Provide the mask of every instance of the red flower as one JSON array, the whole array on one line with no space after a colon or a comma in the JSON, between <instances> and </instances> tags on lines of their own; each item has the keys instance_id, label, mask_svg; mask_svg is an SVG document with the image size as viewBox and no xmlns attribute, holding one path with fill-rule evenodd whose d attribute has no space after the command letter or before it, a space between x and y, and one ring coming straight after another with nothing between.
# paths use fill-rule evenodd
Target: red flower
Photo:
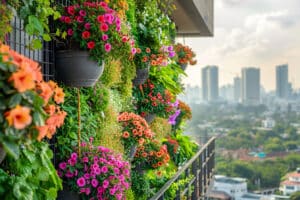
<instances>
[{"instance_id":1,"label":"red flower","mask_svg":"<svg viewBox=\"0 0 300 200\"><path fill-rule=\"evenodd\" d=\"M97 18L97 21L100 23L104 23L105 19L104 21L104 16L103 15L99 15Z\"/></svg>"},{"instance_id":2,"label":"red flower","mask_svg":"<svg viewBox=\"0 0 300 200\"><path fill-rule=\"evenodd\" d=\"M68 14L73 15L75 14L75 11L74 6L68 6L67 9Z\"/></svg>"},{"instance_id":3,"label":"red flower","mask_svg":"<svg viewBox=\"0 0 300 200\"><path fill-rule=\"evenodd\" d=\"M89 49L93 49L95 46L95 42L93 41L91 41L87 43L87 48Z\"/></svg>"},{"instance_id":4,"label":"red flower","mask_svg":"<svg viewBox=\"0 0 300 200\"><path fill-rule=\"evenodd\" d=\"M71 24L71 20L70 17L67 17L67 15L64 19L65 23L69 24L70 22Z\"/></svg>"},{"instance_id":5,"label":"red flower","mask_svg":"<svg viewBox=\"0 0 300 200\"><path fill-rule=\"evenodd\" d=\"M82 34L82 38L84 39L88 39L90 36L90 32L88 31L84 31Z\"/></svg>"},{"instance_id":6,"label":"red flower","mask_svg":"<svg viewBox=\"0 0 300 200\"><path fill-rule=\"evenodd\" d=\"M108 31L109 28L107 24L106 23L102 23L100 26L100 30L104 32Z\"/></svg>"}]
</instances>

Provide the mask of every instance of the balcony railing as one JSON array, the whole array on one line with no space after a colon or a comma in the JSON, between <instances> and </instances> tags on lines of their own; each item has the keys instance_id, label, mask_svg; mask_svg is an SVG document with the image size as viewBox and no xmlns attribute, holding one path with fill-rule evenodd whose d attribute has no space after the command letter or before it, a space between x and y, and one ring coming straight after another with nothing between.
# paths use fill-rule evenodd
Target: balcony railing
<instances>
[{"instance_id":1,"label":"balcony railing","mask_svg":"<svg viewBox=\"0 0 300 200\"><path fill-rule=\"evenodd\" d=\"M194 155L192 159L191 159L181 168L179 170L173 177L173 178L168 181L150 200L162 200L166 199L165 197L166 193L170 187L174 184L191 176L192 177L190 181L177 189L176 194L175 200L188 199L196 200L205 199L206 193L213 175L214 168L215 152L215 137L213 137Z\"/></svg>"}]
</instances>

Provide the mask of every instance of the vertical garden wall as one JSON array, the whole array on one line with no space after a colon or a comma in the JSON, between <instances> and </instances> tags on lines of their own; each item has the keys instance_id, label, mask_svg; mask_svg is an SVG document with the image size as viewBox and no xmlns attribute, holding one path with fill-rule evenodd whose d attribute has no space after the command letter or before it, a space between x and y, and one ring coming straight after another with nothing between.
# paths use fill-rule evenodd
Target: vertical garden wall
<instances>
[{"instance_id":1,"label":"vertical garden wall","mask_svg":"<svg viewBox=\"0 0 300 200\"><path fill-rule=\"evenodd\" d=\"M2 158L0 165L0 199L149 199L177 172L178 168L188 161L198 149L197 145L183 134L185 122L192 117L190 107L176 97L185 90L180 80L185 74L184 70L187 64L195 64L195 53L187 46L175 43L176 25L170 17L175 8L172 1L151 0L147 1L138 0L84 1L53 2L49 0L22 0L6 0L1 4L0 41L0 113L0 154ZM166 199L173 199L175 194L172 189L166 193Z\"/></svg>"}]
</instances>

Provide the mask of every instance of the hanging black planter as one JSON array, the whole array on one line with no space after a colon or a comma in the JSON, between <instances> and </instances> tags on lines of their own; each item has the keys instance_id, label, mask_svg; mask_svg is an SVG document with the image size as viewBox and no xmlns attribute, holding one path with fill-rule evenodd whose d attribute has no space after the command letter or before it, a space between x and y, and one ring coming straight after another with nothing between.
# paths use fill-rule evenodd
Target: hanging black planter
<instances>
[{"instance_id":1,"label":"hanging black planter","mask_svg":"<svg viewBox=\"0 0 300 200\"><path fill-rule=\"evenodd\" d=\"M144 83L148 78L149 76L149 68L146 68L142 69L137 69L136 72L136 76L133 80L133 85L136 86L137 86Z\"/></svg>"},{"instance_id":2,"label":"hanging black planter","mask_svg":"<svg viewBox=\"0 0 300 200\"><path fill-rule=\"evenodd\" d=\"M68 86L75 87L87 87L94 86L98 79L99 79L103 72L104 67L104 63L100 67L96 61L91 60L87 51L73 50L63 50L61 51L57 51L55 55L56 55L56 73L58 81L63 83Z\"/></svg>"}]
</instances>

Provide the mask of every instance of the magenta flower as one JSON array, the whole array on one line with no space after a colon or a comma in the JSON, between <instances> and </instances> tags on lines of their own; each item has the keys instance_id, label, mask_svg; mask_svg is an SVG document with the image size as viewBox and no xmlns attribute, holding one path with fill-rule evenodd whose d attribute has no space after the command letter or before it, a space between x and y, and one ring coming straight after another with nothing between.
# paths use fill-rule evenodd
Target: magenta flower
<instances>
[{"instance_id":1,"label":"magenta flower","mask_svg":"<svg viewBox=\"0 0 300 200\"><path fill-rule=\"evenodd\" d=\"M102 187L105 189L108 188L109 185L109 181L108 180L104 180L103 183Z\"/></svg>"},{"instance_id":2,"label":"magenta flower","mask_svg":"<svg viewBox=\"0 0 300 200\"><path fill-rule=\"evenodd\" d=\"M101 172L106 173L108 172L108 170L107 166L104 166L101 168Z\"/></svg>"},{"instance_id":3,"label":"magenta flower","mask_svg":"<svg viewBox=\"0 0 300 200\"><path fill-rule=\"evenodd\" d=\"M63 170L65 169L67 165L66 162L63 162L59 164L59 168Z\"/></svg>"},{"instance_id":4,"label":"magenta flower","mask_svg":"<svg viewBox=\"0 0 300 200\"><path fill-rule=\"evenodd\" d=\"M71 155L71 158L75 160L76 160L78 156L77 157L77 153L73 152Z\"/></svg>"},{"instance_id":5,"label":"magenta flower","mask_svg":"<svg viewBox=\"0 0 300 200\"><path fill-rule=\"evenodd\" d=\"M114 173L118 175L120 172L121 171L117 168L114 168Z\"/></svg>"},{"instance_id":6,"label":"magenta flower","mask_svg":"<svg viewBox=\"0 0 300 200\"><path fill-rule=\"evenodd\" d=\"M80 188L81 187L85 186L86 183L84 178L83 177L79 177L81 178L77 179L77 184Z\"/></svg>"},{"instance_id":7,"label":"magenta flower","mask_svg":"<svg viewBox=\"0 0 300 200\"><path fill-rule=\"evenodd\" d=\"M71 28L67 30L67 32L68 36L72 36L73 34L73 30Z\"/></svg>"},{"instance_id":8,"label":"magenta flower","mask_svg":"<svg viewBox=\"0 0 300 200\"><path fill-rule=\"evenodd\" d=\"M85 191L86 195L88 195L92 192L91 191L89 187L88 188L87 187Z\"/></svg>"},{"instance_id":9,"label":"magenta flower","mask_svg":"<svg viewBox=\"0 0 300 200\"><path fill-rule=\"evenodd\" d=\"M131 48L131 51L132 55L135 55L137 51L136 48Z\"/></svg>"},{"instance_id":10,"label":"magenta flower","mask_svg":"<svg viewBox=\"0 0 300 200\"><path fill-rule=\"evenodd\" d=\"M85 179L90 179L90 174L89 173L85 173L84 176Z\"/></svg>"},{"instance_id":11,"label":"magenta flower","mask_svg":"<svg viewBox=\"0 0 300 200\"><path fill-rule=\"evenodd\" d=\"M114 188L111 188L109 192L110 192L110 195L114 195L116 191Z\"/></svg>"},{"instance_id":12,"label":"magenta flower","mask_svg":"<svg viewBox=\"0 0 300 200\"><path fill-rule=\"evenodd\" d=\"M106 52L110 52L111 50L111 44L107 43L104 45L104 47Z\"/></svg>"},{"instance_id":13,"label":"magenta flower","mask_svg":"<svg viewBox=\"0 0 300 200\"><path fill-rule=\"evenodd\" d=\"M85 19L81 16L78 16L77 18L77 22L82 23L84 20Z\"/></svg>"},{"instance_id":14,"label":"magenta flower","mask_svg":"<svg viewBox=\"0 0 300 200\"><path fill-rule=\"evenodd\" d=\"M95 189L98 185L98 180L96 179L92 179L91 184Z\"/></svg>"},{"instance_id":15,"label":"magenta flower","mask_svg":"<svg viewBox=\"0 0 300 200\"><path fill-rule=\"evenodd\" d=\"M104 34L102 36L102 40L104 41L108 40L108 35Z\"/></svg>"},{"instance_id":16,"label":"magenta flower","mask_svg":"<svg viewBox=\"0 0 300 200\"><path fill-rule=\"evenodd\" d=\"M89 162L88 156L87 158L86 156L82 158L82 162L86 163Z\"/></svg>"},{"instance_id":17,"label":"magenta flower","mask_svg":"<svg viewBox=\"0 0 300 200\"><path fill-rule=\"evenodd\" d=\"M83 17L86 16L86 11L82 10L80 10L79 13L79 15Z\"/></svg>"},{"instance_id":18,"label":"magenta flower","mask_svg":"<svg viewBox=\"0 0 300 200\"><path fill-rule=\"evenodd\" d=\"M89 30L91 26L90 23L85 23L84 27L85 27L86 30Z\"/></svg>"},{"instance_id":19,"label":"magenta flower","mask_svg":"<svg viewBox=\"0 0 300 200\"><path fill-rule=\"evenodd\" d=\"M98 168L94 170L94 173L97 175L101 174L101 172L100 168Z\"/></svg>"}]
</instances>

